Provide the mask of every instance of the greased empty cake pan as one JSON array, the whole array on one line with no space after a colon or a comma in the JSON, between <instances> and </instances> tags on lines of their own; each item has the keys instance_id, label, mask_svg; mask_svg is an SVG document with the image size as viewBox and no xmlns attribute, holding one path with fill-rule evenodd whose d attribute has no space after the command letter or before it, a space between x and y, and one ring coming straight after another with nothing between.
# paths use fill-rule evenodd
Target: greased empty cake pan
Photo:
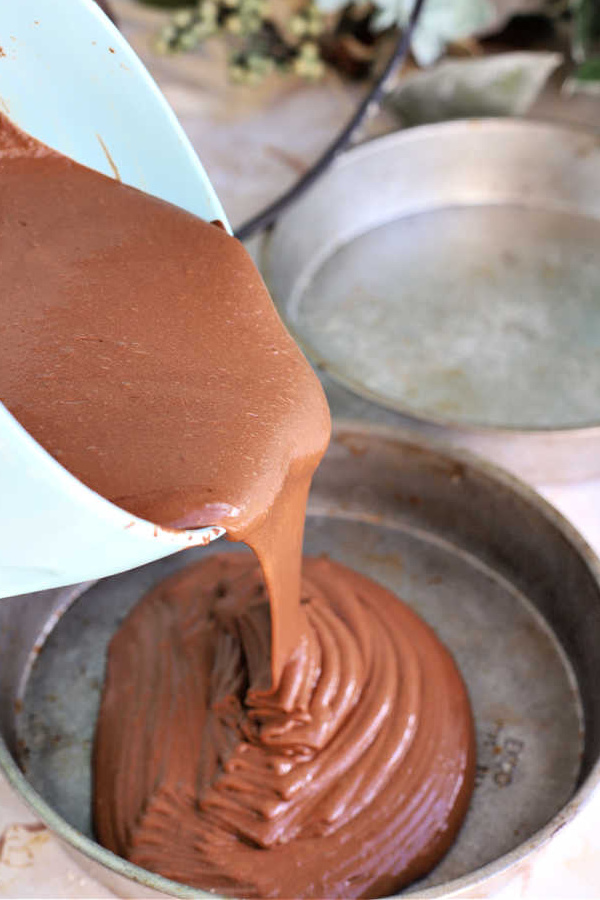
<instances>
[{"instance_id":1,"label":"greased empty cake pan","mask_svg":"<svg viewBox=\"0 0 600 900\"><path fill-rule=\"evenodd\" d=\"M289 328L316 365L357 395L340 412L349 416L375 414L356 398L366 398L397 414L387 419L481 453L534 482L579 479L600 473L600 139L597 133L540 122L496 119L445 123L406 130L369 142L345 154L330 171L280 218L258 252L258 260L270 290Z\"/></svg>"},{"instance_id":2,"label":"greased empty cake pan","mask_svg":"<svg viewBox=\"0 0 600 900\"><path fill-rule=\"evenodd\" d=\"M600 780L600 693L596 687L600 662L600 564L578 533L535 492L498 469L463 452L441 449L408 433L357 423L340 423L313 484L304 546L309 555L325 553L371 576L402 597L427 620L452 651L467 683L475 715L478 749L477 787L464 827L449 854L427 878L406 891L426 897L477 896L506 880L579 811ZM223 549L218 544L185 552L98 582L6 600L0 604L0 767L15 789L58 836L86 870L123 897L178 896L208 896L131 865L94 843L90 815L90 759L107 643L129 609L153 583L195 558Z\"/></svg>"}]
</instances>

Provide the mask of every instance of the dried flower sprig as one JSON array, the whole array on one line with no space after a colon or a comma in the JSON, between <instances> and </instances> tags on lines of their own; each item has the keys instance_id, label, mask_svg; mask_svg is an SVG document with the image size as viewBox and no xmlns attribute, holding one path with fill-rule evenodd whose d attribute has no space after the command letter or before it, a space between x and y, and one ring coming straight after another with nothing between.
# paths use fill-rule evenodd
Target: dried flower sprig
<instances>
[{"instance_id":1,"label":"dried flower sprig","mask_svg":"<svg viewBox=\"0 0 600 900\"><path fill-rule=\"evenodd\" d=\"M199 0L192 7L178 10L172 16L156 37L154 44L156 50L163 54L192 50L210 37L220 34L226 35L233 46L228 65L229 75L233 81L250 85L258 84L274 71L291 72L308 80L318 80L326 70L318 40L325 27L323 14L313 0L309 1L289 19L284 28L279 27L270 16L269 0Z\"/></svg>"}]
</instances>

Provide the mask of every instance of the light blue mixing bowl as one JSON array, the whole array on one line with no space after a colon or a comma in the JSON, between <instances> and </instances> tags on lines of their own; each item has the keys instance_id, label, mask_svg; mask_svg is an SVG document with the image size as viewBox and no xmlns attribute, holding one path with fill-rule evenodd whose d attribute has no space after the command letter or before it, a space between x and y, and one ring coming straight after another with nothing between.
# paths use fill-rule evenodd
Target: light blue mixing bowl
<instances>
[{"instance_id":1,"label":"light blue mixing bowl","mask_svg":"<svg viewBox=\"0 0 600 900\"><path fill-rule=\"evenodd\" d=\"M81 163L180 206L205 219L227 219L208 178L191 145L154 81L122 36L92 0L0 0L0 109L25 131ZM0 403L0 598L95 579L146 563L186 547L203 544L223 534L222 529L212 528L179 532L158 528L123 511L84 486L44 451Z\"/></svg>"}]
</instances>

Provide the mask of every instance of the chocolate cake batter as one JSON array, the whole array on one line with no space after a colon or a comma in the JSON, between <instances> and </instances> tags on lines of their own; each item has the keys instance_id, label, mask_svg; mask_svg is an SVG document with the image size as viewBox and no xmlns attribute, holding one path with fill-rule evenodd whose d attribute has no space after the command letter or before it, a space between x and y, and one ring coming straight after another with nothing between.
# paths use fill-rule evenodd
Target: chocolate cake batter
<instances>
[{"instance_id":1,"label":"chocolate cake batter","mask_svg":"<svg viewBox=\"0 0 600 900\"><path fill-rule=\"evenodd\" d=\"M285 661L297 647L303 628L296 604L275 598L299 596L304 509L311 476L326 448L330 429L329 410L320 384L280 320L265 287L244 247L219 227L79 165L20 133L0 114L0 399L37 441L86 485L133 514L165 526L222 525L233 540L246 540L259 555L273 603L273 675L278 682ZM275 550L275 534L285 536Z\"/></svg>"},{"instance_id":2,"label":"chocolate cake batter","mask_svg":"<svg viewBox=\"0 0 600 900\"><path fill-rule=\"evenodd\" d=\"M428 627L387 589L329 559L304 559L302 606L310 637L274 691L268 690L269 610L258 564L247 554L219 554L186 569L155 587L133 610L111 643L96 749L96 824L103 844L141 865L195 886L245 897L375 897L387 894L428 870L449 847L466 810L472 788L472 736L468 702L455 664Z\"/></svg>"},{"instance_id":3,"label":"chocolate cake batter","mask_svg":"<svg viewBox=\"0 0 600 900\"><path fill-rule=\"evenodd\" d=\"M426 625L385 589L328 559L304 559L301 584L301 547L307 489L329 439L329 413L319 383L279 320L262 281L241 245L218 227L78 165L18 132L0 115L0 399L43 446L85 484L134 514L170 527L223 526L231 539L245 541L257 554L214 555L155 588L128 617L111 644L95 747L95 821L100 842L139 864L190 885L251 897L379 897L427 871L448 848L464 816L473 783L473 731L467 696L453 661Z\"/></svg>"}]
</instances>

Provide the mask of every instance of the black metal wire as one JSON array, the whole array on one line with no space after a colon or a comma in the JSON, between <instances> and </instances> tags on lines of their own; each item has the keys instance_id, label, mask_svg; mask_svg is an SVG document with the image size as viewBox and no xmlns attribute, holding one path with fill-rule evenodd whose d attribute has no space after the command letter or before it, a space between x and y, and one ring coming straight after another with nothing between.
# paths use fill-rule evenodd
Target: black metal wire
<instances>
[{"instance_id":1,"label":"black metal wire","mask_svg":"<svg viewBox=\"0 0 600 900\"><path fill-rule=\"evenodd\" d=\"M316 162L295 184L272 203L256 215L241 225L235 232L235 236L244 241L256 232L264 229L271 225L283 210L313 184L331 164L339 153L345 149L357 129L362 123L371 107L378 104L384 91L386 82L409 52L413 31L419 19L425 0L417 0L411 14L409 22L398 41L385 67L372 88L365 97L347 124L326 149Z\"/></svg>"}]
</instances>

